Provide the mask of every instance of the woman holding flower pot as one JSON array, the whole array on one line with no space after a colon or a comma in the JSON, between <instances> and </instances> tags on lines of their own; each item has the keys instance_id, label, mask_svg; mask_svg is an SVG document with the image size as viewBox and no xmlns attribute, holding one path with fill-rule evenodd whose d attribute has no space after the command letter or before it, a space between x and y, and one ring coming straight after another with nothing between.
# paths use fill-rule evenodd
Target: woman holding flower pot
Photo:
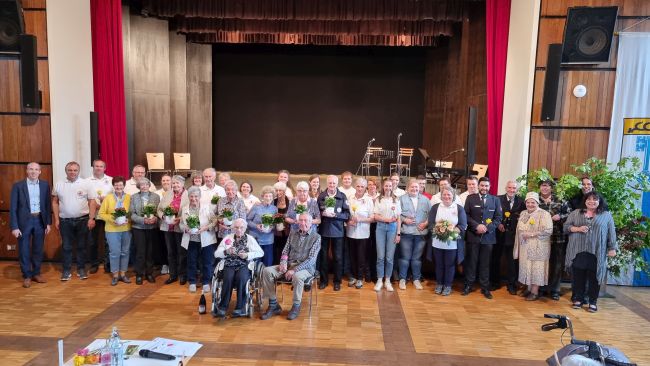
<instances>
[{"instance_id":1,"label":"woman holding flower pot","mask_svg":"<svg viewBox=\"0 0 650 366\"><path fill-rule=\"evenodd\" d=\"M548 284L549 260L551 249L551 236L553 232L553 222L550 214L539 207L539 195L535 192L528 192L525 200L526 210L521 212L517 226L513 255L515 259L519 258L519 282L529 287L521 295L525 296L527 301L536 301L539 297L539 287Z\"/></svg>"},{"instance_id":2,"label":"woman holding flower pot","mask_svg":"<svg viewBox=\"0 0 650 366\"><path fill-rule=\"evenodd\" d=\"M437 284L434 292L440 295L447 296L451 294L456 264L460 264L464 258L464 242L463 238L467 227L467 217L463 206L457 203L454 190L450 187L442 187L439 195L441 202L434 204L429 213L428 220L429 228L432 233L432 238L433 256L435 259L435 271Z\"/></svg>"},{"instance_id":3,"label":"woman holding flower pot","mask_svg":"<svg viewBox=\"0 0 650 366\"><path fill-rule=\"evenodd\" d=\"M201 257L201 280L203 293L210 292L210 282L213 274L214 252L214 245L217 241L214 229L217 221L217 217L212 210L210 204L201 205L201 190L197 187L190 187L188 190L188 204L181 208L181 214L180 227L183 233L181 244L182 247L187 250L187 270L190 292L196 292L197 288L197 269L199 257Z\"/></svg>"},{"instance_id":4,"label":"woman holding flower pot","mask_svg":"<svg viewBox=\"0 0 650 366\"><path fill-rule=\"evenodd\" d=\"M176 281L180 278L180 284L185 285L187 276L187 254L185 249L181 247L182 233L180 226L180 220L179 213L181 209L181 202L185 191L184 186L185 180L182 176L176 175L171 178L171 190L164 193L157 210L158 217L160 218L160 229L164 236L164 239L167 250L167 258L169 269L169 277L164 284L170 284Z\"/></svg>"},{"instance_id":5,"label":"woman holding flower pot","mask_svg":"<svg viewBox=\"0 0 650 366\"><path fill-rule=\"evenodd\" d=\"M146 178L141 178L137 181L136 186L140 191L131 197L130 207L129 211L131 216L133 236L133 240L135 247L135 254L136 258L135 262L136 280L136 285L142 285L145 275L147 281L151 283L155 283L155 278L153 274L153 252L154 246L157 242L158 232L158 219L156 216L157 209L160 202L160 198L155 192L150 192L151 182Z\"/></svg>"},{"instance_id":6,"label":"woman holding flower pot","mask_svg":"<svg viewBox=\"0 0 650 366\"><path fill-rule=\"evenodd\" d=\"M246 208L244 202L237 194L237 183L233 180L227 180L224 185L224 188L226 193L226 197L219 199L219 200L216 206L216 211L219 218L218 225L218 238L222 238L229 234L231 234L233 221L238 218L246 218Z\"/></svg>"},{"instance_id":7,"label":"woman holding flower pot","mask_svg":"<svg viewBox=\"0 0 650 366\"><path fill-rule=\"evenodd\" d=\"M312 228L316 228L321 221L320 211L317 204L317 200L309 198L309 190L310 188L308 183L304 181L300 181L296 186L296 197L290 201L287 212L287 215L285 220L290 226L290 231L299 230L299 224L298 226L297 216L305 212L309 213L312 217Z\"/></svg>"},{"instance_id":8,"label":"woman holding flower pot","mask_svg":"<svg viewBox=\"0 0 650 366\"><path fill-rule=\"evenodd\" d=\"M253 206L247 216L247 223L250 234L255 238L262 249L264 253L262 260L265 266L271 266L273 262L273 250L274 236L272 230L274 217L277 213L277 207L273 206L274 188L271 186L264 186L261 191L261 203Z\"/></svg>"},{"instance_id":9,"label":"woman holding flower pot","mask_svg":"<svg viewBox=\"0 0 650 366\"><path fill-rule=\"evenodd\" d=\"M290 199L286 196L287 188L286 184L282 182L276 182L273 186L276 196L273 202L277 209L277 212L274 217L274 250L273 248L274 256L274 260L273 264L279 264L281 254L287 241L289 230L288 225L285 224L285 219L289 204L290 204Z\"/></svg>"},{"instance_id":10,"label":"woman holding flower pot","mask_svg":"<svg viewBox=\"0 0 650 366\"><path fill-rule=\"evenodd\" d=\"M109 251L110 268L112 272L112 276L111 285L115 286L120 281L127 283L131 282L126 273L128 266L131 239L130 224L128 221L127 210L130 205L130 196L124 192L125 180L122 176L117 176L112 179L113 192L107 195L102 202L98 215L106 223L105 227L106 239L108 243Z\"/></svg>"}]
</instances>

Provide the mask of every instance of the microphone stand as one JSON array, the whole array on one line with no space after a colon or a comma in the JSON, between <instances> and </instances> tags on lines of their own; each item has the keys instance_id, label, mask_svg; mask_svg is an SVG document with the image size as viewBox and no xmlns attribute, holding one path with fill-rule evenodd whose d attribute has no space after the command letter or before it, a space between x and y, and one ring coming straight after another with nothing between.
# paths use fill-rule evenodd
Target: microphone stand
<instances>
[{"instance_id":1,"label":"microphone stand","mask_svg":"<svg viewBox=\"0 0 650 366\"><path fill-rule=\"evenodd\" d=\"M367 147L365 151L363 157L355 174L355 175L359 175L358 174L361 169L362 175L363 175L367 178L369 175L369 149L375 139L374 138L368 141ZM365 175L362 173L364 173L363 169L364 163L366 168Z\"/></svg>"},{"instance_id":2,"label":"microphone stand","mask_svg":"<svg viewBox=\"0 0 650 366\"><path fill-rule=\"evenodd\" d=\"M397 137L397 149L396 154L397 152L396 161L396 171L400 177L401 180L401 163L400 144L400 138L402 134L400 132Z\"/></svg>"}]
</instances>

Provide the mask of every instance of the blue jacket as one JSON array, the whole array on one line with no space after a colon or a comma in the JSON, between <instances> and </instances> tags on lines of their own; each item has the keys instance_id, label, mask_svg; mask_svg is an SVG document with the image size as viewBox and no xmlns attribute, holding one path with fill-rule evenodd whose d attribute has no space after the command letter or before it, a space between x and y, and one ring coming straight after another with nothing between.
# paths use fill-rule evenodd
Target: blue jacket
<instances>
[{"instance_id":1,"label":"blue jacket","mask_svg":"<svg viewBox=\"0 0 650 366\"><path fill-rule=\"evenodd\" d=\"M423 222L427 221L429 212L431 207L430 202L426 197L421 194L417 195L418 204L416 210L408 193L406 193L400 197L401 211L401 234L420 235L426 235L428 230L425 226L425 230L418 230L417 225ZM415 218L415 223L411 225L407 225L403 222L405 217Z\"/></svg>"},{"instance_id":2,"label":"blue jacket","mask_svg":"<svg viewBox=\"0 0 650 366\"><path fill-rule=\"evenodd\" d=\"M465 210L467 217L468 227L465 241L469 243L492 244L496 244L496 229L501 222L503 215L500 200L495 196L488 194L486 197L486 204L484 205L480 198L479 194L472 194L467 197L465 204ZM487 225L488 231L483 234L477 234L476 229L479 224ZM488 219L492 221L488 225L487 221Z\"/></svg>"},{"instance_id":3,"label":"blue jacket","mask_svg":"<svg viewBox=\"0 0 650 366\"><path fill-rule=\"evenodd\" d=\"M336 199L335 213L335 217L329 217L322 214L326 209L325 204L325 200L328 196L327 190L319 194L317 202L318 206L321 211L321 223L319 226L319 233L322 237L331 238L340 238L345 236L344 223L349 220L350 216L349 207L347 202L347 198L337 187L337 192L334 198Z\"/></svg>"},{"instance_id":4,"label":"blue jacket","mask_svg":"<svg viewBox=\"0 0 650 366\"><path fill-rule=\"evenodd\" d=\"M13 185L11 192L10 213L10 226L11 230L20 229L22 232L31 216L29 195L26 178ZM51 225L52 221L51 210L51 191L47 182L39 179L40 201L40 205L41 219L44 226Z\"/></svg>"}]
</instances>

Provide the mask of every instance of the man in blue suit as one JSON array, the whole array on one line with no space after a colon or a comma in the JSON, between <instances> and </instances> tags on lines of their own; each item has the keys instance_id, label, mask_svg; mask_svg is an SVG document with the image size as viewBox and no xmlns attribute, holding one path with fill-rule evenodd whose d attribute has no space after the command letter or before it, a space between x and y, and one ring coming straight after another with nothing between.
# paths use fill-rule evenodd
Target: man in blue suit
<instances>
[{"instance_id":1,"label":"man in blue suit","mask_svg":"<svg viewBox=\"0 0 650 366\"><path fill-rule=\"evenodd\" d=\"M494 244L496 244L496 230L502 220L503 215L501 205L499 199L495 196L489 194L490 182L487 177L482 177L479 181L479 193L469 195L465 202L465 208L468 224L466 235L465 283L465 285L462 295L466 296L472 291L472 287L476 278L477 266L479 274L479 281L482 293L486 298L491 299L492 295L490 291L490 265L491 255Z\"/></svg>"},{"instance_id":2,"label":"man in blue suit","mask_svg":"<svg viewBox=\"0 0 650 366\"><path fill-rule=\"evenodd\" d=\"M32 280L41 284L46 282L41 275L41 264L43 256L44 242L44 236L50 232L51 224L51 207L50 188L47 182L39 180L41 168L38 163L32 162L26 166L27 179L16 182L12 187L10 207L10 226L12 233L18 240L19 260L23 277L23 287L30 288Z\"/></svg>"}]
</instances>

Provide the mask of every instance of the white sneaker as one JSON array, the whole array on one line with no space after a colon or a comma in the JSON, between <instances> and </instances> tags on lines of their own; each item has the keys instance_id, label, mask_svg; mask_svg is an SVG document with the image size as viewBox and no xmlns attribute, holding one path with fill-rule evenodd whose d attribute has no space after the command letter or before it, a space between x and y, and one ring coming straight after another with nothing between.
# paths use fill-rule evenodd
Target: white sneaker
<instances>
[{"instance_id":1,"label":"white sneaker","mask_svg":"<svg viewBox=\"0 0 650 366\"><path fill-rule=\"evenodd\" d=\"M202 292L205 294L206 293L210 293L210 285L208 284L204 284L202 288Z\"/></svg>"},{"instance_id":2,"label":"white sneaker","mask_svg":"<svg viewBox=\"0 0 650 366\"><path fill-rule=\"evenodd\" d=\"M402 290L406 290L406 283L405 279L400 279L399 284L399 288Z\"/></svg>"},{"instance_id":3,"label":"white sneaker","mask_svg":"<svg viewBox=\"0 0 650 366\"><path fill-rule=\"evenodd\" d=\"M414 287L418 290L423 290L423 287L420 281L419 280L415 280L413 281Z\"/></svg>"},{"instance_id":4,"label":"white sneaker","mask_svg":"<svg viewBox=\"0 0 650 366\"><path fill-rule=\"evenodd\" d=\"M381 291L381 290L383 286L383 282L381 278L379 279L378 279L374 287L374 290L378 292Z\"/></svg>"},{"instance_id":5,"label":"white sneaker","mask_svg":"<svg viewBox=\"0 0 650 366\"><path fill-rule=\"evenodd\" d=\"M197 291L197 287L196 284L190 284L189 286L189 290L191 293L195 293Z\"/></svg>"},{"instance_id":6,"label":"white sneaker","mask_svg":"<svg viewBox=\"0 0 650 366\"><path fill-rule=\"evenodd\" d=\"M357 280L355 278L351 277L348 280L348 287L352 287L355 286Z\"/></svg>"},{"instance_id":7,"label":"white sneaker","mask_svg":"<svg viewBox=\"0 0 650 366\"><path fill-rule=\"evenodd\" d=\"M163 265L161 269L161 274L167 274L169 273L169 269L168 265Z\"/></svg>"},{"instance_id":8,"label":"white sneaker","mask_svg":"<svg viewBox=\"0 0 650 366\"><path fill-rule=\"evenodd\" d=\"M386 279L385 284L385 286L388 292L393 292L394 290L391 283L389 279Z\"/></svg>"}]
</instances>

